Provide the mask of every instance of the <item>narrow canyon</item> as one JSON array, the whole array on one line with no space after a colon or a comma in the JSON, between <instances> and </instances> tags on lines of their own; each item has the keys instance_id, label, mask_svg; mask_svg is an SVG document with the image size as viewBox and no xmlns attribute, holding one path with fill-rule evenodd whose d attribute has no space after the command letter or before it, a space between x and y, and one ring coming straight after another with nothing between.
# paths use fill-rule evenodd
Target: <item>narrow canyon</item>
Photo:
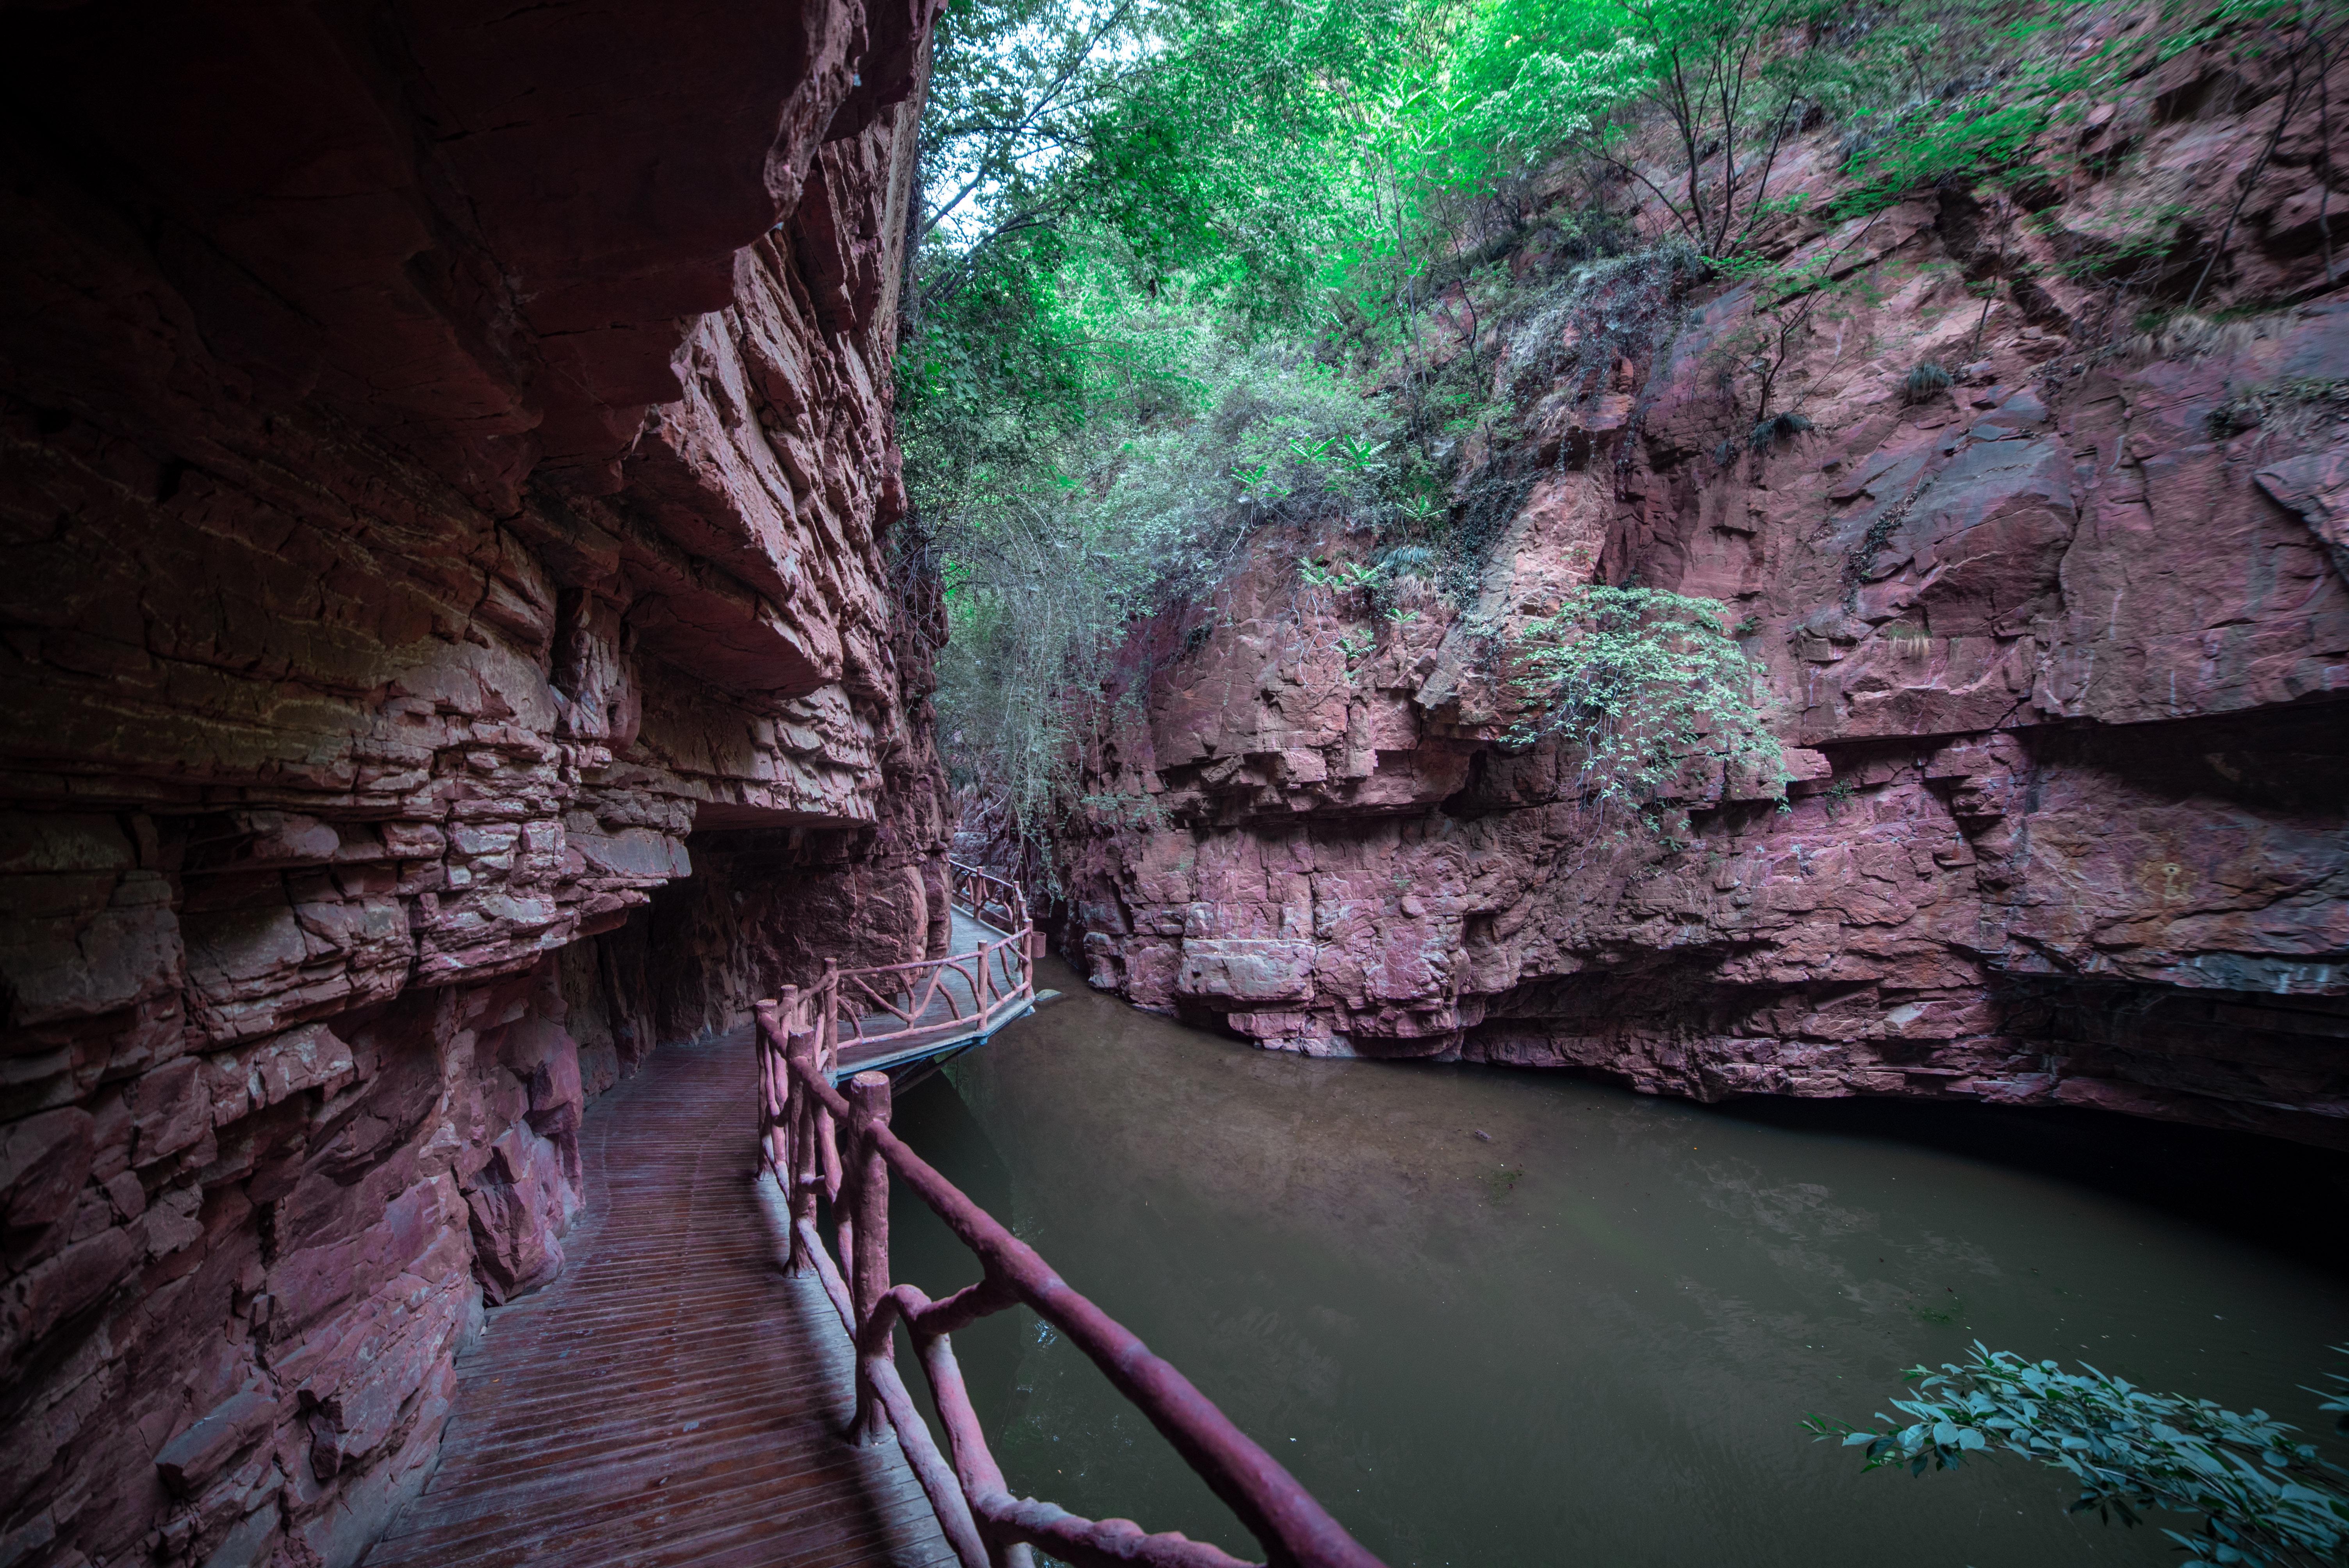
<instances>
[{"instance_id":1,"label":"narrow canyon","mask_svg":"<svg viewBox=\"0 0 2349 1568\"><path fill-rule=\"evenodd\" d=\"M964 940L949 856L1019 882L1043 935L1092 989L1174 1023L1302 1057L1528 1068L1687 1101L1870 1097L2182 1123L2337 1154L2349 1128L2349 49L2303 80L2208 40L2157 51L2147 12L2095 6L2076 50L2145 47L2143 64L2053 121L2059 177L1922 181L1858 212L1850 125L1791 99L1737 268L1679 242L1653 128L1519 180L1503 238L1459 230L1460 256L1353 402L1395 407L1447 375L1485 410L1430 436L1420 534L1262 488L1214 501L1240 541L1201 588L1111 618L1101 679L1054 690L1052 822L1022 817L936 699L975 589L907 475L922 312L965 308L918 265L954 234L922 160L944 0L472 8L416 1L263 7L60 0L0 16L0 1567L355 1568L432 1478L483 1325L564 1277L590 1206L582 1119L666 1048L741 1036L760 1003L841 971L946 958ZM1752 681L1753 737L1701 716L1630 808L1594 803L1588 751L1546 724L1540 663L1594 590L1704 602ZM1377 1114L1407 1115L1411 1066L1310 1067L1392 1075ZM738 1164L749 1178L756 1088L743 1068ZM1131 1049L1183 1093L1213 1078ZM1536 1145L1489 1087L1478 1114Z\"/></svg>"}]
</instances>

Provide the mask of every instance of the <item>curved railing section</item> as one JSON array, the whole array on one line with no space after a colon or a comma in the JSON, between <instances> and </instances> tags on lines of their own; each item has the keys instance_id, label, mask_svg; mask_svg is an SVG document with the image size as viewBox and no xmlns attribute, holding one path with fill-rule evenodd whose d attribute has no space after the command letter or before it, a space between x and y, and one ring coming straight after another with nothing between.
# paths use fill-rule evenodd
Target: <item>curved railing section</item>
<instances>
[{"instance_id":1,"label":"curved railing section","mask_svg":"<svg viewBox=\"0 0 2349 1568\"><path fill-rule=\"evenodd\" d=\"M1273 1457L1247 1437L1171 1365L1059 1277L1042 1258L929 1166L890 1130L891 1083L885 1072L860 1071L840 1090L832 1082L846 1037L838 1026L842 985L859 972L828 972L823 985L758 1005L761 1161L788 1201L792 1272L817 1274L856 1349L857 1410L852 1429L862 1441L885 1441L893 1431L964 1568L1032 1568L1031 1543L1076 1568L1247 1568L1238 1558L1176 1532L1148 1534L1128 1520L1092 1521L1012 1491L988 1449L951 1349L949 1334L981 1317L1022 1303L1082 1350L1256 1536L1271 1568L1381 1568ZM888 1216L891 1181L902 1181L940 1218L982 1264L981 1281L938 1301L889 1277ZM968 867L956 867L957 903L966 888L1001 898L1008 940L1019 940L1024 983L1033 991L1025 904L1016 887ZM946 1432L943 1453L896 1367L895 1326L905 1324ZM818 1228L819 1197L833 1220L829 1248Z\"/></svg>"},{"instance_id":2,"label":"curved railing section","mask_svg":"<svg viewBox=\"0 0 2349 1568\"><path fill-rule=\"evenodd\" d=\"M839 1046L838 1068L844 1071L918 1056L943 1042L988 1034L1034 1005L1034 934L1024 895L1016 883L960 862L950 862L952 902L999 934L971 951L911 963L849 970L828 967L823 981L808 994L829 1007L825 1031Z\"/></svg>"}]
</instances>

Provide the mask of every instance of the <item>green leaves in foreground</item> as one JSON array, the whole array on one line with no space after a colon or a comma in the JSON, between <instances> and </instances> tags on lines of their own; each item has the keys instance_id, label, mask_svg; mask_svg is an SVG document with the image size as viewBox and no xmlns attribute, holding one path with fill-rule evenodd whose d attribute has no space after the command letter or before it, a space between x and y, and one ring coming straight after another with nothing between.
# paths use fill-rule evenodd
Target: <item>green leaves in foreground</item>
<instances>
[{"instance_id":1,"label":"green leaves in foreground","mask_svg":"<svg viewBox=\"0 0 2349 1568\"><path fill-rule=\"evenodd\" d=\"M1917 1398L1891 1402L1909 1422L1878 1412L1881 1431L1812 1414L1803 1424L1818 1437L1865 1449L1865 1470L1907 1468L1913 1476L1959 1467L1968 1454L2012 1453L2067 1472L2083 1486L2068 1511L2095 1511L2106 1522L2137 1524L2141 1510L2158 1509L2202 1516L2195 1534L2166 1530L2197 1568L2338 1568L2349 1560L2349 1476L2301 1438L2298 1429L2257 1410L2242 1415L2206 1401L2143 1389L2091 1367L2065 1374L2054 1360L2034 1362L1977 1344L1968 1364L1909 1370ZM2349 1423L2349 1377L2333 1374L2333 1391L2319 1407Z\"/></svg>"}]
</instances>

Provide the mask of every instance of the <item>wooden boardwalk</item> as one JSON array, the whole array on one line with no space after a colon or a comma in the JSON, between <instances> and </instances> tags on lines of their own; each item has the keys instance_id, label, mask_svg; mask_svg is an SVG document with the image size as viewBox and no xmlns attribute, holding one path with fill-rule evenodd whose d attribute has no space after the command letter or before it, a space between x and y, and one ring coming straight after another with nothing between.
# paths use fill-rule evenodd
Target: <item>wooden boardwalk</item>
<instances>
[{"instance_id":1,"label":"wooden boardwalk","mask_svg":"<svg viewBox=\"0 0 2349 1568\"><path fill-rule=\"evenodd\" d=\"M858 1037L866 1030L882 1031L904 1028L903 1021L885 1013L860 1018L841 1018L836 1080L874 1067L893 1068L914 1061L955 1055L985 1039L989 1032L975 1029L950 1039L925 1043L909 1049L902 1041L881 1040L866 1046ZM939 997L915 1020L918 1025L937 1025L960 1011L966 1015L978 1011L968 979L952 969L943 972ZM1009 934L978 919L958 906L950 910L952 923L951 953L958 954L972 954ZM993 979L1000 990L1017 986L1019 979L1008 954L999 952L990 962ZM999 1018L995 1028L1010 1019Z\"/></svg>"},{"instance_id":2,"label":"wooden boardwalk","mask_svg":"<svg viewBox=\"0 0 2349 1568\"><path fill-rule=\"evenodd\" d=\"M956 1560L896 1445L858 1449L840 1437L854 1405L850 1350L834 1310L815 1278L789 1279L779 1271L782 1233L754 1181L752 1035L748 1027L707 1042L662 1047L635 1077L595 1099L581 1130L589 1209L564 1243L567 1265L553 1285L491 1314L481 1345L459 1361L460 1387L437 1472L364 1561L367 1568L441 1568L534 1563L617 1568L839 1568L949 1566Z\"/></svg>"}]
</instances>

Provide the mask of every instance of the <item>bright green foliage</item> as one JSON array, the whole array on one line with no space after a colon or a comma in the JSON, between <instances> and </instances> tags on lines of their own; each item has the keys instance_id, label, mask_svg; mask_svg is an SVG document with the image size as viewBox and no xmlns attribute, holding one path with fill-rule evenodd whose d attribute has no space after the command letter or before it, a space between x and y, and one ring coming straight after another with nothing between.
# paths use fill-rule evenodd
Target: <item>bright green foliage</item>
<instances>
[{"instance_id":1,"label":"bright green foliage","mask_svg":"<svg viewBox=\"0 0 2349 1568\"><path fill-rule=\"evenodd\" d=\"M1874 28L1862 67L1879 84L1870 90L1863 75L1847 74L1846 112L1854 128L1847 172L1852 183L1837 202L1840 214L1870 212L1930 187L2003 185L2022 191L2045 188L2068 158L2058 132L2079 119L2095 98L2111 96L2146 64L2143 36L2124 31L2096 43L2070 41L2074 30L2104 15L2085 0L2020 5L2006 0L1949 0L1929 6L1904 8L1889 25ZM2220 41L2240 59L2282 60L2285 72L2277 137L2298 117L2325 116L2320 86L2338 57L2349 14L2342 0L2171 0L2163 7L2154 56L2164 60L2189 47ZM1886 79L1910 84L1905 97L1887 100L1880 84ZM2210 259L2224 249L2231 214ZM2272 139L2259 160L2262 169L2275 144ZM2177 213L2162 215L2173 232Z\"/></svg>"},{"instance_id":2,"label":"bright green foliage","mask_svg":"<svg viewBox=\"0 0 2349 1568\"><path fill-rule=\"evenodd\" d=\"M1442 9L1425 0L1183 0L1156 8L1156 52L1115 108L1092 127L1081 170L1071 174L1092 220L1119 238L1138 267L1154 275L1182 274L1259 322L1300 320L1310 315L1333 248L1344 247L1361 225L1362 192L1343 152L1380 121L1379 98L1410 70L1413 55L1429 43Z\"/></svg>"},{"instance_id":3,"label":"bright green foliage","mask_svg":"<svg viewBox=\"0 0 2349 1568\"><path fill-rule=\"evenodd\" d=\"M1555 614L1524 625L1507 653L1513 696L1529 712L1508 733L1509 743L1524 748L1552 739L1565 743L1576 768L1576 798L1598 820L1619 826L1673 796L1693 764L1777 769L1781 754L1754 698L1754 673L1727 628L1719 602L1642 588L1596 586L1582 588Z\"/></svg>"},{"instance_id":4,"label":"bright green foliage","mask_svg":"<svg viewBox=\"0 0 2349 1568\"><path fill-rule=\"evenodd\" d=\"M2023 7L2001 0L1953 0L1951 4L1912 8L1873 33L1861 71L1844 73L1831 91L1847 123L1847 187L1835 204L1839 215L1872 213L1922 190L2000 182L2026 185L2044 179L2042 136L2060 115L2084 112L2085 101L2065 102L2111 74L2111 61L2106 50L2074 57L2060 25L2079 8L2075 0Z\"/></svg>"},{"instance_id":5,"label":"bright green foliage","mask_svg":"<svg viewBox=\"0 0 2349 1568\"><path fill-rule=\"evenodd\" d=\"M2291 50L2311 43L2319 46L2321 59L2337 58L2338 41L2318 36L2339 28L2344 11L2337 0L2205 0L2178 7L2174 14L2175 25L2164 32L2158 55L2163 61L2207 42L2235 38L2239 52L2255 54Z\"/></svg>"},{"instance_id":6,"label":"bright green foliage","mask_svg":"<svg viewBox=\"0 0 2349 1568\"><path fill-rule=\"evenodd\" d=\"M1907 1468L1913 1476L1959 1467L1968 1455L2013 1454L2065 1471L2083 1488L2069 1509L2134 1526L2144 1511L2159 1510L2200 1516L2195 1533L2166 1530L2196 1568L2295 1568L2349 1563L2349 1471L2330 1461L2293 1427L2256 1409L2244 1416L2208 1401L2146 1390L2091 1367L2066 1374L2054 1360L2033 1362L1976 1344L1969 1362L1909 1371L1917 1397L1891 1402L1907 1420L1879 1413L1880 1431L1813 1415L1804 1424L1818 1437L1865 1449L1865 1469ZM2334 1392L2320 1405L2349 1425L2349 1378L2333 1374Z\"/></svg>"},{"instance_id":7,"label":"bright green foliage","mask_svg":"<svg viewBox=\"0 0 2349 1568\"><path fill-rule=\"evenodd\" d=\"M1300 581L1309 587L1321 588L1341 594L1373 589L1383 580L1384 569L1377 564L1345 561L1333 567L1324 567L1312 560L1300 558L1299 564Z\"/></svg>"},{"instance_id":8,"label":"bright green foliage","mask_svg":"<svg viewBox=\"0 0 2349 1568\"><path fill-rule=\"evenodd\" d=\"M2035 91L2014 98L1987 91L1948 105L1920 106L1890 119L1889 134L1853 161L1857 181L1837 204L1843 212L1865 212L1890 205L1911 191L1945 181L1970 183L2011 173L2026 165L2052 112L2054 94Z\"/></svg>"},{"instance_id":9,"label":"bright green foliage","mask_svg":"<svg viewBox=\"0 0 2349 1568\"><path fill-rule=\"evenodd\" d=\"M1074 787L1080 744L1097 713L1117 642L1137 623L1175 604L1207 601L1252 531L1272 517L1377 511L1392 431L1382 414L1332 372L1273 339L1247 345L1215 331L1196 307L1121 294L1111 278L1099 295L1067 294L1071 323L1087 342L1088 415L1061 424L1008 414L983 426L1001 459L916 475L916 494L949 561L950 642L941 659L940 716L951 762L985 779L1030 835L1049 836Z\"/></svg>"},{"instance_id":10,"label":"bright green foliage","mask_svg":"<svg viewBox=\"0 0 2349 1568\"><path fill-rule=\"evenodd\" d=\"M1753 304L1716 345L1739 428L1719 459L1766 465L1808 428L1794 350L1868 285L1857 267L1771 262L1754 238L1788 212L1784 157L1797 133L1837 137L1848 186L1831 219L1862 214L1951 182L2044 189L2068 120L2146 50L2144 34L2089 33L2075 0L952 0L939 31L923 137L923 200L896 379L916 534L948 559L958 645L944 661L941 701L958 764L1010 789L1022 820L1046 834L1116 645L1138 621L1182 602L1204 604L1250 532L1269 521L1344 521L1382 545L1433 548L1443 564L1419 576L1464 597L1533 479L1509 459L1461 473L1467 450L1507 454L1540 400L1659 351L1700 285L1748 286ZM2292 61L2291 104L2315 105L2344 0L2175 0L2171 27ZM2175 214L2156 214L2141 237L2085 247L2081 263L2134 276L2179 232ZM1670 242L1640 244L1622 211L1627 189L1670 216Z\"/></svg>"},{"instance_id":11,"label":"bright green foliage","mask_svg":"<svg viewBox=\"0 0 2349 1568\"><path fill-rule=\"evenodd\" d=\"M1823 0L1603 0L1579 6L1547 5L1537 9L1547 47L1534 46L1506 89L1484 105L1477 119L1512 144L1537 153L1568 150L1608 163L1645 186L1669 210L1690 242L1710 257L1733 255L1768 209L1769 182L1825 61L1821 51L1791 46L1799 36L1816 31L1832 12ZM1657 181L1619 146L1634 116L1664 125L1677 146L1678 177Z\"/></svg>"},{"instance_id":12,"label":"bright green foliage","mask_svg":"<svg viewBox=\"0 0 2349 1568\"><path fill-rule=\"evenodd\" d=\"M987 256L999 242L1062 226L1071 206L1061 162L1071 148L1080 147L1133 76L1144 38L1140 0L1095 5L1084 0L957 0L934 34L932 67L921 129L921 180L924 207L916 235L929 243L922 294L931 303L958 285L964 262Z\"/></svg>"}]
</instances>

